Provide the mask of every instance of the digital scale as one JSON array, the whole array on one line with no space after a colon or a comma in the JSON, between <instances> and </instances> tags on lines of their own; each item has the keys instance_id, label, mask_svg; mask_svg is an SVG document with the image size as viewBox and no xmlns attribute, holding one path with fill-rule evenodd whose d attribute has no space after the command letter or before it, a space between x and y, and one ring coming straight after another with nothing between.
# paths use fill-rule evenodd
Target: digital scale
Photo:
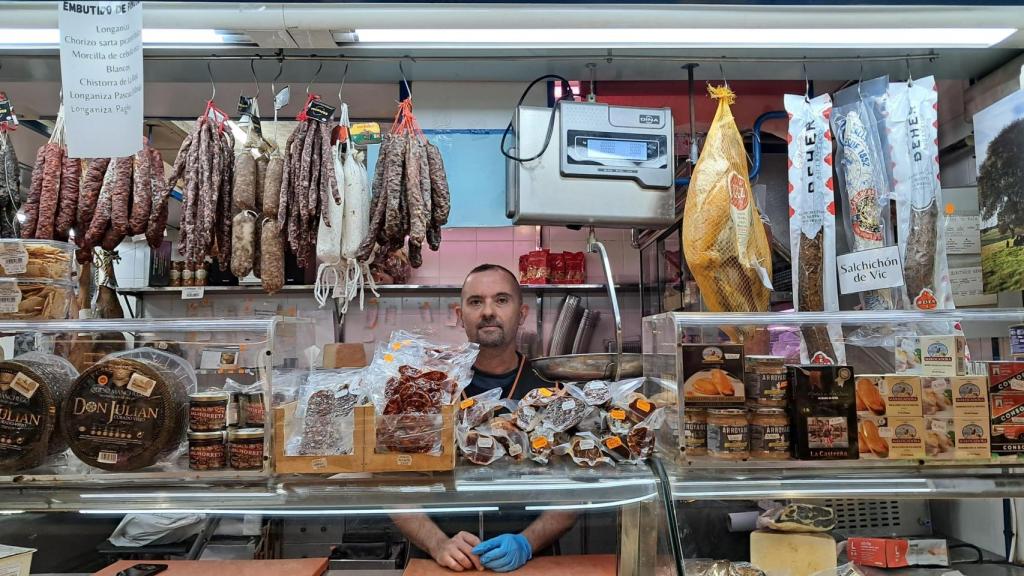
<instances>
[{"instance_id":1,"label":"digital scale","mask_svg":"<svg viewBox=\"0 0 1024 576\"><path fill-rule=\"evenodd\" d=\"M610 227L665 227L675 219L674 162L674 128L670 109L611 106L606 104L562 101L554 109L520 106L512 121L517 143L509 155L528 159L544 150L538 159L523 161L507 160L507 215L517 224L568 225L596 225ZM545 149L549 126L554 126L550 139Z\"/></svg>"}]
</instances>

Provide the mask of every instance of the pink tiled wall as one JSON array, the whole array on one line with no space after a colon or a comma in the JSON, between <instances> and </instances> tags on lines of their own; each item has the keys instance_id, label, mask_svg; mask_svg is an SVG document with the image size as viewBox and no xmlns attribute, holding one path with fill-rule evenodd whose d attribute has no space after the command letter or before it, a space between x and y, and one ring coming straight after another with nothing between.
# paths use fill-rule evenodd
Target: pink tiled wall
<instances>
[{"instance_id":1,"label":"pink tiled wall","mask_svg":"<svg viewBox=\"0 0 1024 576\"><path fill-rule=\"evenodd\" d=\"M469 270L482 263L499 264L517 273L519 256L538 248L538 226L511 226L498 228L457 228L444 230L442 244L438 252L424 250L422 266L412 272L410 279L411 284L461 284ZM639 252L630 246L630 230L599 229L596 237L605 244L617 282L636 283L639 279ZM555 251L585 252L587 235L585 230L575 231L564 228L545 228L541 245ZM604 274L597 254L587 254L587 283L604 283Z\"/></svg>"},{"instance_id":2,"label":"pink tiled wall","mask_svg":"<svg viewBox=\"0 0 1024 576\"><path fill-rule=\"evenodd\" d=\"M411 273L409 283L425 285L460 285L470 269L482 263L496 263L517 272L519 256L543 246L555 251L585 252L587 232L559 228L519 226L498 228L461 228L444 230L442 246L438 252L423 250L423 265ZM386 293L369 303L363 312L354 304L345 321L345 341L372 344L387 337L394 329L403 328L429 332L437 341L462 342L466 338L461 325L452 325L449 316L450 307L459 301L457 292L413 294ZM617 283L636 284L639 280L639 252L630 246L630 230L599 229L596 236L605 245ZM605 294L596 292L581 295L585 306L601 311L601 316L591 340L591 351L602 351L604 341L615 337L610 304ZM640 331L640 300L637 291L619 293L625 339L638 339ZM546 353L552 330L564 294L550 293L543 298L543 353ZM587 283L605 284L605 277L597 254L587 254ZM530 314L523 331L536 332L537 301L534 293L529 293L526 302L530 307Z\"/></svg>"}]
</instances>

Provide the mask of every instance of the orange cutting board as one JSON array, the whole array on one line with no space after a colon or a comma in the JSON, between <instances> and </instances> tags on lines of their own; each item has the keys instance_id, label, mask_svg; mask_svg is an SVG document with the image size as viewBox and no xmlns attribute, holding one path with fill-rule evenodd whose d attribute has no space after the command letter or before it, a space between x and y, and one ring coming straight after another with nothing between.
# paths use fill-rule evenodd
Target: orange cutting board
<instances>
[{"instance_id":1,"label":"orange cutting board","mask_svg":"<svg viewBox=\"0 0 1024 576\"><path fill-rule=\"evenodd\" d=\"M166 564L169 568L159 576L208 576L212 575L233 576L320 576L326 573L328 565L328 558L314 558L312 559L277 560L222 560L174 561L152 560L145 561L121 560L94 574L94 576L114 576L119 572L137 564L147 563L152 564Z\"/></svg>"},{"instance_id":2,"label":"orange cutting board","mask_svg":"<svg viewBox=\"0 0 1024 576\"><path fill-rule=\"evenodd\" d=\"M520 576L615 576L617 572L616 555L571 555L569 556L543 556L535 558L513 573ZM453 574L471 575L488 574L498 574L488 570L482 572L472 571L458 573L438 565L433 560L413 559L408 563L403 576L449 576Z\"/></svg>"}]
</instances>

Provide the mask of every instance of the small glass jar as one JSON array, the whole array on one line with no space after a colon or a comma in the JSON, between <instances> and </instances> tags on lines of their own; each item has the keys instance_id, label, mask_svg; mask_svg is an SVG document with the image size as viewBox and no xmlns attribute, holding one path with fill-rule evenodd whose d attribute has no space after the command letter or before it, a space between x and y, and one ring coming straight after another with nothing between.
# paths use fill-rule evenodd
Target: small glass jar
<instances>
[{"instance_id":1,"label":"small glass jar","mask_svg":"<svg viewBox=\"0 0 1024 576\"><path fill-rule=\"evenodd\" d=\"M181 274L181 285L187 287L195 285L195 275L194 266L190 264L184 267Z\"/></svg>"},{"instance_id":2,"label":"small glass jar","mask_svg":"<svg viewBox=\"0 0 1024 576\"><path fill-rule=\"evenodd\" d=\"M684 412L683 433L683 446L687 456L702 456L707 455L708 451L707 438L707 410L699 408L685 408Z\"/></svg>"},{"instance_id":3,"label":"small glass jar","mask_svg":"<svg viewBox=\"0 0 1024 576\"><path fill-rule=\"evenodd\" d=\"M196 432L211 432L224 430L227 426L227 412L230 395L226 392L214 391L191 394L189 398L189 430Z\"/></svg>"},{"instance_id":4,"label":"small glass jar","mask_svg":"<svg viewBox=\"0 0 1024 576\"><path fill-rule=\"evenodd\" d=\"M182 271L180 266L176 266L180 262L174 262L169 272L170 286L175 287L180 287L182 284Z\"/></svg>"},{"instance_id":5,"label":"small glass jar","mask_svg":"<svg viewBox=\"0 0 1024 576\"><path fill-rule=\"evenodd\" d=\"M707 417L707 446L709 455L715 458L727 460L744 460L750 457L750 434L748 420L746 411L742 409L709 409Z\"/></svg>"},{"instance_id":6,"label":"small glass jar","mask_svg":"<svg viewBox=\"0 0 1024 576\"><path fill-rule=\"evenodd\" d=\"M263 428L240 428L228 431L228 451L230 468L237 470L262 470L264 461L264 446L265 434Z\"/></svg>"},{"instance_id":7,"label":"small glass jar","mask_svg":"<svg viewBox=\"0 0 1024 576\"><path fill-rule=\"evenodd\" d=\"M241 401L239 405L239 426L243 426L253 428L263 427L265 424L265 411L264 396L262 392L254 392L252 393L246 393L241 395Z\"/></svg>"},{"instance_id":8,"label":"small glass jar","mask_svg":"<svg viewBox=\"0 0 1024 576\"><path fill-rule=\"evenodd\" d=\"M745 384L747 399L754 402L759 406L782 408L786 407L787 403L788 383L785 357L777 356L746 356Z\"/></svg>"},{"instance_id":9,"label":"small glass jar","mask_svg":"<svg viewBox=\"0 0 1024 576\"><path fill-rule=\"evenodd\" d=\"M198 266L195 271L194 276L194 286L206 286L208 277L208 269L204 266Z\"/></svg>"},{"instance_id":10,"label":"small glass jar","mask_svg":"<svg viewBox=\"0 0 1024 576\"><path fill-rule=\"evenodd\" d=\"M223 432L188 432L189 448L189 469L198 471L215 470L222 470L227 466L226 450Z\"/></svg>"},{"instance_id":11,"label":"small glass jar","mask_svg":"<svg viewBox=\"0 0 1024 576\"><path fill-rule=\"evenodd\" d=\"M790 458L790 421L785 410L778 408L758 408L752 417L750 427L750 452L752 459L783 460Z\"/></svg>"}]
</instances>

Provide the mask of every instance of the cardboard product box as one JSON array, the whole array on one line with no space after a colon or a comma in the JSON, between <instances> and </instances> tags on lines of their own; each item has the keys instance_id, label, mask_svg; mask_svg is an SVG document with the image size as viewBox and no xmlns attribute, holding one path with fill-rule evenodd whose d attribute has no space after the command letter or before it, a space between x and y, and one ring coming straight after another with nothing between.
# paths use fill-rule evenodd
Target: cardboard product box
<instances>
[{"instance_id":1,"label":"cardboard product box","mask_svg":"<svg viewBox=\"0 0 1024 576\"><path fill-rule=\"evenodd\" d=\"M885 416L887 412L887 403L883 392L885 375L864 374L866 375L858 375L855 380L856 408L858 415L871 416Z\"/></svg>"},{"instance_id":2,"label":"cardboard product box","mask_svg":"<svg viewBox=\"0 0 1024 576\"><path fill-rule=\"evenodd\" d=\"M925 416L925 433L924 444L926 460L953 460L957 458L956 443L956 423L953 418L932 416Z\"/></svg>"},{"instance_id":3,"label":"cardboard product box","mask_svg":"<svg viewBox=\"0 0 1024 576\"><path fill-rule=\"evenodd\" d=\"M999 425L992 424L991 429L991 450L992 454L1002 456L1024 454L1024 425L1017 424Z\"/></svg>"},{"instance_id":4,"label":"cardboard product box","mask_svg":"<svg viewBox=\"0 0 1024 576\"><path fill-rule=\"evenodd\" d=\"M987 362L989 386L989 394L1019 391L1024 393L1024 361L994 361L992 362Z\"/></svg>"},{"instance_id":5,"label":"cardboard product box","mask_svg":"<svg viewBox=\"0 0 1024 576\"><path fill-rule=\"evenodd\" d=\"M923 413L925 417L948 418L989 419L988 379L984 376L954 376L950 377L922 377L922 399Z\"/></svg>"},{"instance_id":6,"label":"cardboard product box","mask_svg":"<svg viewBox=\"0 0 1024 576\"><path fill-rule=\"evenodd\" d=\"M919 336L919 347L921 354L921 376L957 376L966 374L966 338L961 335L945 335L941 336Z\"/></svg>"},{"instance_id":7,"label":"cardboard product box","mask_svg":"<svg viewBox=\"0 0 1024 576\"><path fill-rule=\"evenodd\" d=\"M950 418L954 417L954 406L952 386L950 382L950 377L921 377L921 386L922 412L925 417Z\"/></svg>"},{"instance_id":8,"label":"cardboard product box","mask_svg":"<svg viewBox=\"0 0 1024 576\"><path fill-rule=\"evenodd\" d=\"M743 405L745 401L744 368L745 363L742 345L730 344L707 345L703 344L682 344L680 353L681 357L684 401L687 406L693 405L714 406Z\"/></svg>"},{"instance_id":9,"label":"cardboard product box","mask_svg":"<svg viewBox=\"0 0 1024 576\"><path fill-rule=\"evenodd\" d=\"M990 395L991 419L991 425L1006 425L1017 424L1024 425L1024 392L1002 392Z\"/></svg>"},{"instance_id":10,"label":"cardboard product box","mask_svg":"<svg viewBox=\"0 0 1024 576\"><path fill-rule=\"evenodd\" d=\"M894 375L860 375L856 377L856 401L858 414L877 416L895 416L918 417L923 416L922 393L922 384L920 376L904 374Z\"/></svg>"},{"instance_id":11,"label":"cardboard product box","mask_svg":"<svg viewBox=\"0 0 1024 576\"><path fill-rule=\"evenodd\" d=\"M30 576L32 559L35 549L18 547L14 546L0 545L0 575L7 576Z\"/></svg>"},{"instance_id":12,"label":"cardboard product box","mask_svg":"<svg viewBox=\"0 0 1024 576\"><path fill-rule=\"evenodd\" d=\"M953 431L955 436L956 460L989 460L992 453L990 427L986 418L955 418Z\"/></svg>"},{"instance_id":13,"label":"cardboard product box","mask_svg":"<svg viewBox=\"0 0 1024 576\"><path fill-rule=\"evenodd\" d=\"M856 398L853 368L843 365L802 365L788 367L791 392L789 408L792 425L791 440L795 458L810 460L858 459L858 444Z\"/></svg>"},{"instance_id":14,"label":"cardboard product box","mask_svg":"<svg viewBox=\"0 0 1024 576\"><path fill-rule=\"evenodd\" d=\"M924 417L903 417L893 416L883 417L861 416L858 423L858 442L865 441L869 449L865 451L858 446L860 452L859 457L863 459L918 460L925 458L925 440L926 432Z\"/></svg>"},{"instance_id":15,"label":"cardboard product box","mask_svg":"<svg viewBox=\"0 0 1024 576\"><path fill-rule=\"evenodd\" d=\"M893 568L913 566L949 566L948 548L945 540L937 539L911 539L850 537L847 542L847 556L850 561L858 565L885 568Z\"/></svg>"}]
</instances>

